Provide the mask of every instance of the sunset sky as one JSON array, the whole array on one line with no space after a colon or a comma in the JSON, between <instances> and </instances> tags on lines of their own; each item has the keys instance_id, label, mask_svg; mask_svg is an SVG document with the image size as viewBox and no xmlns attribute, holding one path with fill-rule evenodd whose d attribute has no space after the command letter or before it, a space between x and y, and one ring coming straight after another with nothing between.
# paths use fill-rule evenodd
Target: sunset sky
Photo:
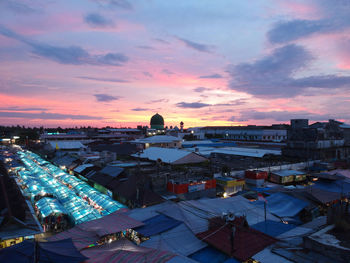
<instances>
[{"instance_id":1,"label":"sunset sky","mask_svg":"<svg viewBox=\"0 0 350 263\"><path fill-rule=\"evenodd\" d=\"M288 123L290 118L308 118L312 121L324 121L332 118L350 123L350 0L259 0L253 1L237 0L42 0L0 0L0 125L17 125L55 127L93 126L134 127L141 124L148 125L150 117L157 112L165 118L165 125L178 125L182 120L186 127L214 125L234 125Z\"/></svg>"}]
</instances>

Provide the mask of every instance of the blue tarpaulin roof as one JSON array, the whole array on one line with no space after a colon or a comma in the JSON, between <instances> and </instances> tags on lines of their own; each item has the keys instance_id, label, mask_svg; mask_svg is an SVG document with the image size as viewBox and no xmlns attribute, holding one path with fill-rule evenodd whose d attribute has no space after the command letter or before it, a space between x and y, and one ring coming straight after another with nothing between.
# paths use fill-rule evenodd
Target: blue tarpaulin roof
<instances>
[{"instance_id":1,"label":"blue tarpaulin roof","mask_svg":"<svg viewBox=\"0 0 350 263\"><path fill-rule=\"evenodd\" d=\"M289 224L285 224L281 222L269 220L265 220L267 221L263 221L251 226L253 228L264 233L273 237L276 237L283 233L288 231L296 227L295 225Z\"/></svg>"},{"instance_id":2,"label":"blue tarpaulin roof","mask_svg":"<svg viewBox=\"0 0 350 263\"><path fill-rule=\"evenodd\" d=\"M288 195L283 193L275 193L266 198L267 202L267 210L271 213L279 217L292 217L296 215L303 209L307 206L308 206L308 203L304 201ZM261 202L254 202L256 203L261 205Z\"/></svg>"},{"instance_id":3,"label":"blue tarpaulin roof","mask_svg":"<svg viewBox=\"0 0 350 263\"><path fill-rule=\"evenodd\" d=\"M202 263L217 263L226 262L235 263L239 263L239 261L233 258L229 258L227 255L216 249L212 247L207 247L195 253L190 256L188 256L192 259Z\"/></svg>"},{"instance_id":4,"label":"blue tarpaulin roof","mask_svg":"<svg viewBox=\"0 0 350 263\"><path fill-rule=\"evenodd\" d=\"M345 195L349 195L350 193L350 182L349 182L345 180L339 180L335 181L329 182L322 181L318 181L316 182L314 187L331 192L342 193Z\"/></svg>"},{"instance_id":5,"label":"blue tarpaulin roof","mask_svg":"<svg viewBox=\"0 0 350 263\"><path fill-rule=\"evenodd\" d=\"M65 240L49 242L38 242L38 254L39 258L38 262L43 263L79 263L85 261L87 258L80 253L73 244L72 239L65 239ZM26 240L11 247L5 248L0 250L0 262L30 263L34 262L34 248L35 244L33 240Z\"/></svg>"},{"instance_id":6,"label":"blue tarpaulin roof","mask_svg":"<svg viewBox=\"0 0 350 263\"><path fill-rule=\"evenodd\" d=\"M151 236L164 232L177 226L181 224L182 222L169 217L161 214L151 218L144 221L142 222L146 225L133 229L137 232L143 235L144 236Z\"/></svg>"}]
</instances>

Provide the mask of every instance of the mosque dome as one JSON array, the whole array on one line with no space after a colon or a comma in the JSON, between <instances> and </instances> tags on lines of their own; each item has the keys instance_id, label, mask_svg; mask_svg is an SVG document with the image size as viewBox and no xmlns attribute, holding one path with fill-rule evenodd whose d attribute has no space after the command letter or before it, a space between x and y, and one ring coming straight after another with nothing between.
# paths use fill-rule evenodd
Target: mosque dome
<instances>
[{"instance_id":1,"label":"mosque dome","mask_svg":"<svg viewBox=\"0 0 350 263\"><path fill-rule=\"evenodd\" d=\"M150 123L151 129L164 129L164 120L162 116L157 113L151 117Z\"/></svg>"}]
</instances>

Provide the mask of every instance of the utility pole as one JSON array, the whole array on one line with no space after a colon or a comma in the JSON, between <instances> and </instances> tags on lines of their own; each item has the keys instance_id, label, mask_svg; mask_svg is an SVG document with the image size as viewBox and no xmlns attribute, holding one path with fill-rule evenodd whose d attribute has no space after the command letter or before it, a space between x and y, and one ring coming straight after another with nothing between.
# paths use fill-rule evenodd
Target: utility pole
<instances>
[{"instance_id":1,"label":"utility pole","mask_svg":"<svg viewBox=\"0 0 350 263\"><path fill-rule=\"evenodd\" d=\"M35 238L34 241L34 258L33 262L36 263L40 262L39 261L39 245L37 240Z\"/></svg>"}]
</instances>

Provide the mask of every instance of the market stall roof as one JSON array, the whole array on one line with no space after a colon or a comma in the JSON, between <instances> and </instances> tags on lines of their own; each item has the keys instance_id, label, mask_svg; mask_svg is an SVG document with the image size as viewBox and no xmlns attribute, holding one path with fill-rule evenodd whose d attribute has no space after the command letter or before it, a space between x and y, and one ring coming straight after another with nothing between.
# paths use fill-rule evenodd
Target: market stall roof
<instances>
[{"instance_id":1,"label":"market stall roof","mask_svg":"<svg viewBox=\"0 0 350 263\"><path fill-rule=\"evenodd\" d=\"M207 159L193 152L190 152L185 150L174 148L151 147L150 147L146 149L141 153L134 154L131 156L138 158L143 158L148 159L154 161L160 160L164 163L175 164L194 163L198 163L206 161Z\"/></svg>"},{"instance_id":2,"label":"market stall roof","mask_svg":"<svg viewBox=\"0 0 350 263\"><path fill-rule=\"evenodd\" d=\"M190 256L190 258L197 261L197 262L206 263L210 263L214 262L217 263L221 262L226 263L240 263L239 261L229 257L229 256L211 246L208 246L198 251ZM229 260L231 261L226 261Z\"/></svg>"},{"instance_id":3,"label":"market stall roof","mask_svg":"<svg viewBox=\"0 0 350 263\"><path fill-rule=\"evenodd\" d=\"M182 222L166 216L161 214L146 220L143 223L146 225L135 228L134 230L144 236L151 236L164 232L177 226L181 224L182 224Z\"/></svg>"},{"instance_id":4,"label":"market stall roof","mask_svg":"<svg viewBox=\"0 0 350 263\"><path fill-rule=\"evenodd\" d=\"M313 187L317 188L332 192L339 193L346 195L350 195L350 182L343 180L345 181L337 181L327 182L323 182L319 180L320 181L315 182L315 186Z\"/></svg>"},{"instance_id":5,"label":"market stall roof","mask_svg":"<svg viewBox=\"0 0 350 263\"><path fill-rule=\"evenodd\" d=\"M44 160L39 156L29 151L23 151L17 153L25 165L28 171L20 172L19 174L25 184L29 188L25 191L34 196L38 194L42 191L53 194L64 207L73 221L77 224L87 221L99 218L104 215L106 215L116 211L125 206L120 203L101 193L96 190L83 181L72 175L66 173L54 165ZM88 199L91 205L83 199L83 198Z\"/></svg>"},{"instance_id":6,"label":"market stall roof","mask_svg":"<svg viewBox=\"0 0 350 263\"><path fill-rule=\"evenodd\" d=\"M342 174L326 172L322 173L313 174L311 175L320 179L333 180L333 181L337 180L341 180L345 178Z\"/></svg>"},{"instance_id":7,"label":"market stall roof","mask_svg":"<svg viewBox=\"0 0 350 263\"><path fill-rule=\"evenodd\" d=\"M211 199L205 198L197 200L184 201L174 204L170 204L159 210L159 212L183 222L195 233L206 231L208 228L208 219L213 217L220 216L224 213L230 212L236 215L241 215L245 214L249 224L255 224L264 220L264 211L263 207L255 206L248 200L240 195L228 198L215 198ZM267 211L267 219L277 221L279 221L279 219Z\"/></svg>"},{"instance_id":8,"label":"market stall roof","mask_svg":"<svg viewBox=\"0 0 350 263\"><path fill-rule=\"evenodd\" d=\"M85 231L93 232L100 237L111 234L117 233L123 231L127 229L131 229L142 226L145 224L130 217L129 217L123 213L116 212L98 219L83 223L78 226L81 229Z\"/></svg>"},{"instance_id":9,"label":"market stall roof","mask_svg":"<svg viewBox=\"0 0 350 263\"><path fill-rule=\"evenodd\" d=\"M307 193L314 199L318 202L324 204L335 201L336 200L340 200L341 198L341 193L326 191L328 190L321 189L316 187L312 187L308 189L307 188Z\"/></svg>"},{"instance_id":10,"label":"market stall roof","mask_svg":"<svg viewBox=\"0 0 350 263\"><path fill-rule=\"evenodd\" d=\"M237 217L232 221L226 221L220 217L210 219L210 229L197 235L197 237L230 256L238 259L244 261L248 259L266 247L276 242L276 239L249 227L244 217Z\"/></svg>"},{"instance_id":11,"label":"market stall roof","mask_svg":"<svg viewBox=\"0 0 350 263\"><path fill-rule=\"evenodd\" d=\"M74 170L74 172L80 173L82 172L86 169L94 166L94 164L84 164L77 166Z\"/></svg>"},{"instance_id":12,"label":"market stall roof","mask_svg":"<svg viewBox=\"0 0 350 263\"><path fill-rule=\"evenodd\" d=\"M296 215L303 209L308 206L308 203L302 200L293 197L287 194L281 193L275 193L266 198L267 202L267 210L271 213L279 217L292 217ZM259 204L261 204L260 201Z\"/></svg>"},{"instance_id":13,"label":"market stall roof","mask_svg":"<svg viewBox=\"0 0 350 263\"><path fill-rule=\"evenodd\" d=\"M196 252L207 246L207 244L199 240L184 223L172 229L157 235L153 236L148 240L142 243L141 242L141 246L146 247L165 250L175 253L180 255L187 256Z\"/></svg>"},{"instance_id":14,"label":"market stall roof","mask_svg":"<svg viewBox=\"0 0 350 263\"><path fill-rule=\"evenodd\" d=\"M269 236L276 237L281 234L286 232L296 227L295 225L291 224L285 224L281 222L267 220L258 223L251 226L252 228L269 235Z\"/></svg>"},{"instance_id":15,"label":"market stall roof","mask_svg":"<svg viewBox=\"0 0 350 263\"><path fill-rule=\"evenodd\" d=\"M65 214L67 215L68 213L61 203L56 199L47 197L43 197L45 198L41 198L38 202L37 200L36 204L35 204L38 208L42 217L43 218L44 218L54 213Z\"/></svg>"},{"instance_id":16,"label":"market stall roof","mask_svg":"<svg viewBox=\"0 0 350 263\"><path fill-rule=\"evenodd\" d=\"M172 202L169 201L155 205L143 208L136 208L131 210L126 213L128 216L132 218L140 221L144 221L160 214L160 213L156 211L159 211L163 209L169 205L173 204Z\"/></svg>"},{"instance_id":17,"label":"market stall roof","mask_svg":"<svg viewBox=\"0 0 350 263\"><path fill-rule=\"evenodd\" d=\"M271 173L275 174L282 177L296 175L304 175L307 173L305 172L299 171L288 169L286 170L272 171Z\"/></svg>"},{"instance_id":18,"label":"market stall roof","mask_svg":"<svg viewBox=\"0 0 350 263\"><path fill-rule=\"evenodd\" d=\"M77 149L86 148L85 144L84 146L80 141L49 141L49 145L54 149L56 149L58 146L58 149L67 150Z\"/></svg>"},{"instance_id":19,"label":"market stall roof","mask_svg":"<svg viewBox=\"0 0 350 263\"><path fill-rule=\"evenodd\" d=\"M89 258L85 263L123 263L136 262L160 263L164 263L168 261L177 255L170 252L138 246L135 245L130 241L124 238L120 240L101 246L91 248L83 250L82 254Z\"/></svg>"},{"instance_id":20,"label":"market stall roof","mask_svg":"<svg viewBox=\"0 0 350 263\"><path fill-rule=\"evenodd\" d=\"M120 212L116 212L96 220L89 221L76 226L66 231L60 233L49 238L50 241L66 239L71 238L78 249L84 248L98 241L102 237L106 235L117 233L128 229L143 225L143 223L133 219Z\"/></svg>"},{"instance_id":21,"label":"market stall roof","mask_svg":"<svg viewBox=\"0 0 350 263\"><path fill-rule=\"evenodd\" d=\"M50 242L38 242L39 252L38 251L39 258L38 262L49 263L77 263L84 262L87 258L80 253L73 244L72 239L67 239L58 241ZM35 242L32 240L26 240L11 247L5 248L0 250L0 262L6 262L27 263L34 262L34 250Z\"/></svg>"},{"instance_id":22,"label":"market stall roof","mask_svg":"<svg viewBox=\"0 0 350 263\"><path fill-rule=\"evenodd\" d=\"M88 246L95 243L100 239L95 233L81 230L78 226L75 226L75 227L52 236L46 239L49 241L59 241L67 239L72 239L72 241L77 249L80 250L87 247Z\"/></svg>"}]
</instances>

